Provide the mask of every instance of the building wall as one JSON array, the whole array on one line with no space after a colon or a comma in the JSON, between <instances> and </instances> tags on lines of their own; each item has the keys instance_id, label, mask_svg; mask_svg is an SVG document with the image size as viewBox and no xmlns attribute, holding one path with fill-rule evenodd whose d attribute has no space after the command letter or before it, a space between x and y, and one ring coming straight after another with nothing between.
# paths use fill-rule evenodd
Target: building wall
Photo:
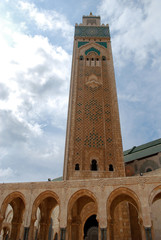
<instances>
[{"instance_id":1,"label":"building wall","mask_svg":"<svg viewBox=\"0 0 161 240\"><path fill-rule=\"evenodd\" d=\"M139 159L137 159L133 161L126 163L125 166L126 172L126 176L130 176L139 175L141 173L145 173L151 170L153 171L157 169L161 168L161 152L160 152L155 155L149 156L145 158Z\"/></svg>"},{"instance_id":2,"label":"building wall","mask_svg":"<svg viewBox=\"0 0 161 240\"><path fill-rule=\"evenodd\" d=\"M151 211L152 216L152 220L154 231L154 239L156 240L160 240L161 238L161 199L158 199L157 201L153 203Z\"/></svg>"},{"instance_id":3,"label":"building wall","mask_svg":"<svg viewBox=\"0 0 161 240\"><path fill-rule=\"evenodd\" d=\"M127 176L133 176L143 174L143 176L150 176L151 178L154 176L161 176L161 152L158 153L138 160L136 160L126 163L125 167ZM161 200L159 199L158 199L152 204L151 211L151 215L153 228L154 238L155 240L159 240L161 235L161 228L160 224L161 220Z\"/></svg>"},{"instance_id":4,"label":"building wall","mask_svg":"<svg viewBox=\"0 0 161 240\"><path fill-rule=\"evenodd\" d=\"M83 216L83 221L92 214L96 214L99 224L99 229L107 229L107 239L114 239L111 232L112 220L112 216L115 209L118 204L125 201L131 203L137 209L142 238L142 239L146 239L145 227L149 234L149 229L151 228L153 219L151 215L153 204L160 199L161 193L161 176L145 177L146 176L140 177L128 177L108 179L102 179L86 180L54 182L30 183L0 184L0 190L1 196L0 200L1 220L1 228L2 228L8 204L12 204L13 200L16 207L16 199L20 199L18 203L24 204L24 211L22 207L23 215L21 225L27 229L29 228L29 235L28 239L33 239L32 226L34 226L34 221L36 221L35 214L37 212L37 208L43 205L42 202L45 203L46 199L48 199L47 206L50 207L50 205L55 206L59 205L59 216L60 238L62 229L66 229L66 240L73 240L70 236L71 221L73 220L75 203L79 202L79 209L82 205L81 211L79 216ZM79 218L75 223L83 224ZM82 232L80 232L78 239L82 239L81 236ZM83 215L83 210L87 214ZM99 239L101 239L101 234L99 234ZM19 235L14 240L19 239ZM124 240L129 238L119 238Z\"/></svg>"}]
</instances>

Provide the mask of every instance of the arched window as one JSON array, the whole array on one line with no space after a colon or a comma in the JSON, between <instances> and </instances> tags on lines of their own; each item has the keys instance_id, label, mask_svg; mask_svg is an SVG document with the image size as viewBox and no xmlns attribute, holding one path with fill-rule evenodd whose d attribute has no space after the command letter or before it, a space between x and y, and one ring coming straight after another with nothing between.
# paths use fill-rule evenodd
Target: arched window
<instances>
[{"instance_id":1,"label":"arched window","mask_svg":"<svg viewBox=\"0 0 161 240\"><path fill-rule=\"evenodd\" d=\"M96 160L92 160L91 165L91 171L97 171L98 170L97 167L98 169L97 165L97 161Z\"/></svg>"},{"instance_id":2,"label":"arched window","mask_svg":"<svg viewBox=\"0 0 161 240\"><path fill-rule=\"evenodd\" d=\"M106 57L104 56L102 56L102 60L105 61L106 59Z\"/></svg>"},{"instance_id":3,"label":"arched window","mask_svg":"<svg viewBox=\"0 0 161 240\"><path fill-rule=\"evenodd\" d=\"M113 165L111 164L109 164L109 171L114 171Z\"/></svg>"},{"instance_id":4,"label":"arched window","mask_svg":"<svg viewBox=\"0 0 161 240\"><path fill-rule=\"evenodd\" d=\"M76 171L80 170L79 164L77 164L79 163L75 164L75 169Z\"/></svg>"},{"instance_id":5,"label":"arched window","mask_svg":"<svg viewBox=\"0 0 161 240\"><path fill-rule=\"evenodd\" d=\"M83 60L83 56L80 56L80 60Z\"/></svg>"}]
</instances>

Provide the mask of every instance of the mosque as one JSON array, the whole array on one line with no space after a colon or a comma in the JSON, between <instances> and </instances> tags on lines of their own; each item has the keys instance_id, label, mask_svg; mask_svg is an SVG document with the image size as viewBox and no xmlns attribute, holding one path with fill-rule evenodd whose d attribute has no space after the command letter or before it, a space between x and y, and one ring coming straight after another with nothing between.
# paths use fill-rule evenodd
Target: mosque
<instances>
[{"instance_id":1,"label":"mosque","mask_svg":"<svg viewBox=\"0 0 161 240\"><path fill-rule=\"evenodd\" d=\"M137 147L135 146L123 153L115 79L110 38L109 26L100 23L100 16L91 15L84 16L81 24L75 24L75 30L73 54L67 127L63 177L45 182L12 183L0 184L0 240L121 240L159 240L161 235L161 146L161 139Z\"/></svg>"}]
</instances>

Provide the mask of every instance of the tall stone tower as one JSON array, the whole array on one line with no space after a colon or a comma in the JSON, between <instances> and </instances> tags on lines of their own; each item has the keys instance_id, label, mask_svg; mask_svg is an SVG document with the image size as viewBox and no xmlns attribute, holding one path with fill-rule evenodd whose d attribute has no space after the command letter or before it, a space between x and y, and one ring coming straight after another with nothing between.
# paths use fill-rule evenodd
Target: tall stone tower
<instances>
[{"instance_id":1,"label":"tall stone tower","mask_svg":"<svg viewBox=\"0 0 161 240\"><path fill-rule=\"evenodd\" d=\"M70 91L67 128L64 167L64 171L63 176L64 180L75 179L81 179L104 178L124 176L124 169L122 143L118 107L117 97L113 63L109 30L109 26L100 23L100 17L93 16L91 12L89 16L83 16L83 23L75 26L74 46L73 53L72 67Z\"/></svg>"}]
</instances>

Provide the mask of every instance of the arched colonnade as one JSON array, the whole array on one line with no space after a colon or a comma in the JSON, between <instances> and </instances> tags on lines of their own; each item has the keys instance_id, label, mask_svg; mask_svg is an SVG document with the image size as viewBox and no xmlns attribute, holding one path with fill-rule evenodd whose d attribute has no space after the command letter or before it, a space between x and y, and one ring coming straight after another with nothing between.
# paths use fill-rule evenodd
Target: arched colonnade
<instances>
[{"instance_id":1,"label":"arched colonnade","mask_svg":"<svg viewBox=\"0 0 161 240\"><path fill-rule=\"evenodd\" d=\"M152 210L153 204L161 200L161 184L154 184L150 185L142 184L138 185L105 186L101 183L94 187L86 182L83 187L77 186L70 187L67 183L47 183L44 184L44 188L38 188L39 183L35 183L35 187L31 192L30 183L26 184L26 189L20 187L18 190L8 190L6 185L6 189L1 190L0 209L0 232L1 230L0 240L54 240L88 240L92 239L107 240L124 240L129 239L136 240L152 240L156 239L153 224L153 214Z\"/></svg>"}]
</instances>

